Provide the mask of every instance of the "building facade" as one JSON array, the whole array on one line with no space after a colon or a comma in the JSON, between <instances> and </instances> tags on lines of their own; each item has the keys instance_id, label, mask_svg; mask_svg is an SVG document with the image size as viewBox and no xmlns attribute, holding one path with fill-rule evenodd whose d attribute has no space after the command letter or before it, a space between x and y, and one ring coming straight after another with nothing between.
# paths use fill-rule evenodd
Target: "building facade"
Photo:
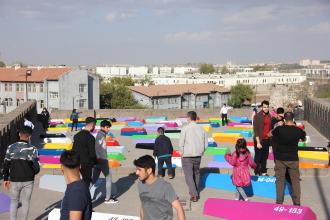
<instances>
[{"instance_id":1,"label":"building facade","mask_svg":"<svg viewBox=\"0 0 330 220\"><path fill-rule=\"evenodd\" d=\"M188 84L184 85L155 85L146 87L142 86L134 86L129 88L132 92L133 96L138 103L148 108L155 109L190 109L213 108L217 108L221 107L224 103L228 103L230 96L229 90L219 86L212 84Z\"/></svg>"},{"instance_id":2,"label":"building facade","mask_svg":"<svg viewBox=\"0 0 330 220\"><path fill-rule=\"evenodd\" d=\"M36 100L38 113L44 107L50 110L54 109L69 110L74 108L81 109L99 109L99 76L90 73L86 70L78 69L74 69L63 67L39 67L23 68L7 67L5 68L0 68L0 103L2 106L2 111L8 112L11 111L27 100ZM26 77L27 71L31 71L31 75Z\"/></svg>"}]
</instances>

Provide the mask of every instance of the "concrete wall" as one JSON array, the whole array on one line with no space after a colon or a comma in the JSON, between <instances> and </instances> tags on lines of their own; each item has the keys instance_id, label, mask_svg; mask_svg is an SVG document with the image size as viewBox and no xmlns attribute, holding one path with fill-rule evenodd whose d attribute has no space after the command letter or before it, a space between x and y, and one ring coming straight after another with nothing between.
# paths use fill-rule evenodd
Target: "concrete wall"
<instances>
[{"instance_id":1,"label":"concrete wall","mask_svg":"<svg viewBox=\"0 0 330 220\"><path fill-rule=\"evenodd\" d=\"M138 103L148 108L152 108L153 106L153 104L151 98L142 94L136 92L132 92L132 94L135 100L139 102Z\"/></svg>"}]
</instances>

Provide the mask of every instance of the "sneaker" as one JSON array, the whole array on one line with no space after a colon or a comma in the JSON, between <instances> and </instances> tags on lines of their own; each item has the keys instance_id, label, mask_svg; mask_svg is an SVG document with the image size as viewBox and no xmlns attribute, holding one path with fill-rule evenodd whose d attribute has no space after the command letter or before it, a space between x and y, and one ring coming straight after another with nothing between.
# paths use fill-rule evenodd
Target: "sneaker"
<instances>
[{"instance_id":1,"label":"sneaker","mask_svg":"<svg viewBox=\"0 0 330 220\"><path fill-rule=\"evenodd\" d=\"M173 175L169 175L169 179L173 179L175 177Z\"/></svg>"},{"instance_id":2,"label":"sneaker","mask_svg":"<svg viewBox=\"0 0 330 220\"><path fill-rule=\"evenodd\" d=\"M118 200L114 198L109 198L111 199L106 199L104 203L107 204L114 204L118 203Z\"/></svg>"},{"instance_id":3,"label":"sneaker","mask_svg":"<svg viewBox=\"0 0 330 220\"><path fill-rule=\"evenodd\" d=\"M191 202L197 202L198 201L198 197L196 196L192 196L190 199Z\"/></svg>"}]
</instances>

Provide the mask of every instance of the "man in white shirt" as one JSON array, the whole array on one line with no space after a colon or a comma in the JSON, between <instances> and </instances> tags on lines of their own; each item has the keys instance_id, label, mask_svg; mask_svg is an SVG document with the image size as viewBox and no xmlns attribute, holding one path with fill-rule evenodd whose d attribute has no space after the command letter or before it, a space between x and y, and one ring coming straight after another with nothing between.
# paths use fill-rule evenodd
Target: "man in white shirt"
<instances>
[{"instance_id":1,"label":"man in white shirt","mask_svg":"<svg viewBox=\"0 0 330 220\"><path fill-rule=\"evenodd\" d=\"M34 129L34 126L32 122L30 121L25 117L24 120L24 126L27 126L33 129Z\"/></svg>"},{"instance_id":2,"label":"man in white shirt","mask_svg":"<svg viewBox=\"0 0 330 220\"><path fill-rule=\"evenodd\" d=\"M182 128L180 137L179 146L182 150L182 167L184 172L186 184L188 185L189 191L191 198L189 199L193 202L197 202L199 199L199 190L198 190L200 178L200 169L201 157L206 149L208 141L206 134L203 128L196 123L197 115L195 111L191 111L187 113L188 119L188 125Z\"/></svg>"},{"instance_id":3,"label":"man in white shirt","mask_svg":"<svg viewBox=\"0 0 330 220\"><path fill-rule=\"evenodd\" d=\"M224 126L228 124L228 120L227 116L228 110L229 108L225 105L227 104L224 104L220 111L220 113L222 120L222 126Z\"/></svg>"}]
</instances>

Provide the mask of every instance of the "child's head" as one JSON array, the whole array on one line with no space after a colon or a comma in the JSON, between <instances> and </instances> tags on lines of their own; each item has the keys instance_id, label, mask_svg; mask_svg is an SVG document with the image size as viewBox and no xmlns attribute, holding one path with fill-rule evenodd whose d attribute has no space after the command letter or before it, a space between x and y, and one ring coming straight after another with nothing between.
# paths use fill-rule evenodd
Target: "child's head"
<instances>
[{"instance_id":1,"label":"child's head","mask_svg":"<svg viewBox=\"0 0 330 220\"><path fill-rule=\"evenodd\" d=\"M237 156L239 156L240 151L245 150L247 150L247 144L245 139L243 138L241 138L237 140L235 147Z\"/></svg>"}]
</instances>

